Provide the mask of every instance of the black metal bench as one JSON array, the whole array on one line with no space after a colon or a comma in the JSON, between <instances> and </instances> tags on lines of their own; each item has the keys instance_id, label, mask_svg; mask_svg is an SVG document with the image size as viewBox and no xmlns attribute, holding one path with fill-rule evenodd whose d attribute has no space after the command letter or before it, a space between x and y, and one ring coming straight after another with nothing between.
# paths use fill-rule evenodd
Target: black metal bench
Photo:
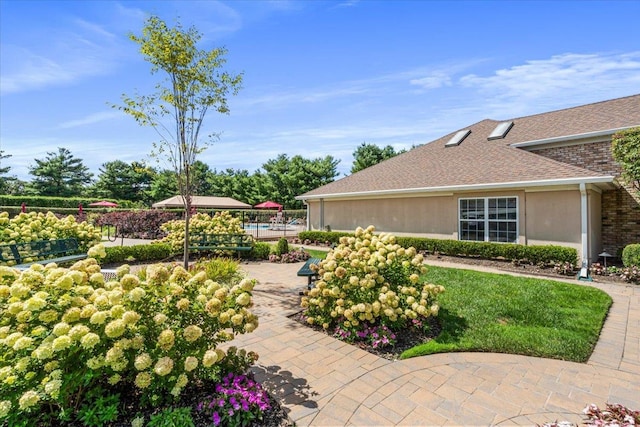
<instances>
[{"instance_id":1,"label":"black metal bench","mask_svg":"<svg viewBox=\"0 0 640 427\"><path fill-rule=\"evenodd\" d=\"M253 249L254 243L253 237L249 234L229 234L207 233L195 233L190 235L190 250L205 251L234 251L238 253L251 251Z\"/></svg>"},{"instance_id":2,"label":"black metal bench","mask_svg":"<svg viewBox=\"0 0 640 427\"><path fill-rule=\"evenodd\" d=\"M297 272L297 276L304 277L308 277L308 289L311 289L313 283L318 277L318 272L311 269L311 265L313 264L317 265L321 262L321 258L309 258L305 263Z\"/></svg>"},{"instance_id":3,"label":"black metal bench","mask_svg":"<svg viewBox=\"0 0 640 427\"><path fill-rule=\"evenodd\" d=\"M73 262L87 258L87 253L80 253L78 242L75 238L65 238L61 239L41 240L27 242L20 242L12 244L6 244L0 245L0 263L21 269L25 269L34 264L46 264L54 262L58 264Z\"/></svg>"}]
</instances>

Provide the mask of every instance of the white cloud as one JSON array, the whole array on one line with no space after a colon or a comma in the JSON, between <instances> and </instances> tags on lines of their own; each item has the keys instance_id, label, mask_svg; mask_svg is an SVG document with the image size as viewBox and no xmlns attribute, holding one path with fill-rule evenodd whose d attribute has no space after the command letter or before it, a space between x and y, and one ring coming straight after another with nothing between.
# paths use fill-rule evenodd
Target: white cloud
<instances>
[{"instance_id":1,"label":"white cloud","mask_svg":"<svg viewBox=\"0 0 640 427\"><path fill-rule=\"evenodd\" d=\"M336 7L340 8L347 7L354 7L360 3L360 0L347 0L340 2Z\"/></svg>"},{"instance_id":2,"label":"white cloud","mask_svg":"<svg viewBox=\"0 0 640 427\"><path fill-rule=\"evenodd\" d=\"M431 74L431 75L416 79L410 80L410 84L419 86L425 89L433 89L445 86L452 86L451 77L443 72L435 72Z\"/></svg>"},{"instance_id":3,"label":"white cloud","mask_svg":"<svg viewBox=\"0 0 640 427\"><path fill-rule=\"evenodd\" d=\"M100 25L80 19L76 19L65 24L65 28L44 28L38 29L47 36L30 46L27 41L6 42L1 46L2 54L2 72L0 76L0 93L5 94L16 93L69 84L89 76L109 74L117 65L118 60L122 55L118 38Z\"/></svg>"},{"instance_id":4,"label":"white cloud","mask_svg":"<svg viewBox=\"0 0 640 427\"><path fill-rule=\"evenodd\" d=\"M98 123L104 121L111 120L111 119L123 117L123 113L119 111L106 111L88 115L79 119L72 120L61 123L57 126L57 129L67 129L79 127Z\"/></svg>"},{"instance_id":5,"label":"white cloud","mask_svg":"<svg viewBox=\"0 0 640 427\"><path fill-rule=\"evenodd\" d=\"M460 78L461 86L477 89L484 93L501 98L514 98L523 101L533 99L565 97L589 91L606 92L615 89L623 89L627 93L640 88L640 51L623 54L578 54L570 53L553 56L549 59L531 60L522 65L517 65L510 68L497 70L494 74L486 77L470 74Z\"/></svg>"}]
</instances>

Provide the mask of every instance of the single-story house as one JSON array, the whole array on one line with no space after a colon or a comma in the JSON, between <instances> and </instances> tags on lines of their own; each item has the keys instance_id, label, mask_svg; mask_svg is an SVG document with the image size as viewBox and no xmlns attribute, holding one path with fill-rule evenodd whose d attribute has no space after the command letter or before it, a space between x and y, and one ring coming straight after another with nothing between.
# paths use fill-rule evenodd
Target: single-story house
<instances>
[{"instance_id":1,"label":"single-story house","mask_svg":"<svg viewBox=\"0 0 640 427\"><path fill-rule=\"evenodd\" d=\"M635 190L619 181L620 167L613 159L611 152L611 136L618 131L640 126L640 94L546 113L499 121L486 119L363 170L298 196L307 205L308 229L352 231L358 226L374 225L377 231L434 238L516 243L528 245L552 244L576 248L583 262L594 262L603 250L616 255L627 243L640 242L640 198Z\"/></svg>"},{"instance_id":2,"label":"single-story house","mask_svg":"<svg viewBox=\"0 0 640 427\"><path fill-rule=\"evenodd\" d=\"M195 208L222 209L250 209L251 205L242 202L232 198L228 197L204 196L192 196L191 201L191 205ZM182 195L177 195L159 202L152 204L152 208L180 208L184 207L184 199Z\"/></svg>"}]
</instances>

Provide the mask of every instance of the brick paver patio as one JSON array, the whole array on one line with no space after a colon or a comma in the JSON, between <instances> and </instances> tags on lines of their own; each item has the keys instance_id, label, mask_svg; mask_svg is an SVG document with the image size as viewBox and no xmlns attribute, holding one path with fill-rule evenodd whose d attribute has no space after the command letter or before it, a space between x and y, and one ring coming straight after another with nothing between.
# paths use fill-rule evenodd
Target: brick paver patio
<instances>
[{"instance_id":1,"label":"brick paver patio","mask_svg":"<svg viewBox=\"0 0 640 427\"><path fill-rule=\"evenodd\" d=\"M242 268L259 282L254 291L255 310L260 318L260 326L254 333L237 337L232 344L258 352L260 358L254 371L256 376L285 406L290 418L299 426L342 426L533 425L562 420L582 424L581 410L590 402L602 407L607 403L619 403L640 410L640 310L640 286L568 281L597 287L609 293L614 301L597 346L589 362L585 364L522 356L487 353L450 353L425 356L399 361L389 361L299 324L286 316L299 311L299 292L305 288L306 280L295 275L301 264L277 264L265 262L243 264Z\"/></svg>"}]
</instances>

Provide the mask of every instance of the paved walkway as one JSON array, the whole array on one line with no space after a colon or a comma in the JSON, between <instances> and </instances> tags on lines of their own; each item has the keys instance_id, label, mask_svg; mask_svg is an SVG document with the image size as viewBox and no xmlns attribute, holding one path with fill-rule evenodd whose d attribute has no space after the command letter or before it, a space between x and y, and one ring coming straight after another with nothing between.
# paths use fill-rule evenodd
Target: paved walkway
<instances>
[{"instance_id":1,"label":"paved walkway","mask_svg":"<svg viewBox=\"0 0 640 427\"><path fill-rule=\"evenodd\" d=\"M640 410L640 310L640 286L567 281L597 287L610 294L614 301L593 355L586 364L522 356L487 353L453 353L425 356L399 361L389 361L301 325L286 316L299 311L299 292L305 288L307 279L296 277L300 264L275 264L266 262L243 264L242 268L259 282L254 291L255 310L260 317L260 326L254 333L237 337L232 344L257 352L261 356L254 370L257 379L284 404L292 421L298 426L337 426L534 425L559 420L582 424L581 410L591 402L603 408L606 403L619 403ZM473 267L440 263L444 266Z\"/></svg>"},{"instance_id":2,"label":"paved walkway","mask_svg":"<svg viewBox=\"0 0 640 427\"><path fill-rule=\"evenodd\" d=\"M640 408L640 286L566 280L571 283L595 287L606 291L614 300L594 352L587 364L523 356L488 353L449 353L425 356L399 361L389 361L301 325L286 316L299 311L300 291L306 287L306 279L295 276L302 263L280 264L264 262L241 264L244 270L259 282L254 291L255 312L260 316L260 327L253 333L236 337L231 344L258 352L260 357L254 370L257 379L284 404L290 418L298 426L444 426L535 425L558 420L582 424L581 410L591 402L603 408L606 403L621 403L633 409ZM508 274L491 268L441 262L429 260L428 264ZM149 243L143 240L125 239L108 245Z\"/></svg>"}]
</instances>

